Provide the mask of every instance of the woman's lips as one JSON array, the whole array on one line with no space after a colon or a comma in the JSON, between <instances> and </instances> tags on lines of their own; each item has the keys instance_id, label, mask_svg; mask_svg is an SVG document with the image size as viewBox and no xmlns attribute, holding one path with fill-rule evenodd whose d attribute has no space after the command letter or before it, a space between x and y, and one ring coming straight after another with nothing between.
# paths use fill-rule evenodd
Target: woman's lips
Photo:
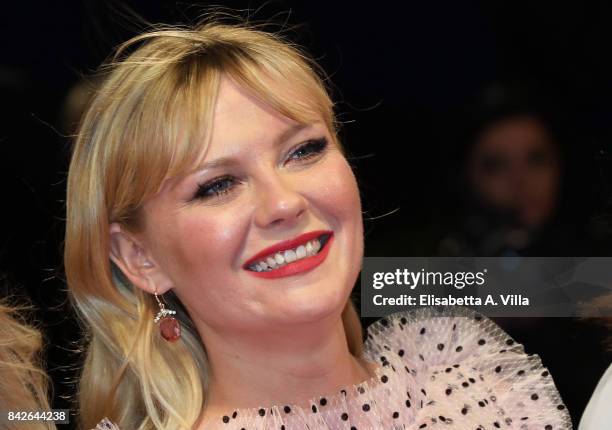
<instances>
[{"instance_id":1,"label":"woman's lips","mask_svg":"<svg viewBox=\"0 0 612 430\"><path fill-rule=\"evenodd\" d=\"M334 238L333 232L329 231L320 231L314 238L324 235L328 235L328 239L324 243L318 253L297 260L286 264L281 267L266 271L255 271L248 269L249 265L255 263L270 253L259 253L253 258L251 258L245 268L248 272L257 277L268 279L290 276L311 270L321 264L326 258ZM294 247L305 244L309 240L313 238L313 234L309 233L299 237L295 240L289 242L294 242ZM265 252L274 248L267 248ZM290 247L283 249L292 249ZM276 249L271 252L277 252ZM307 240L303 241L305 237Z\"/></svg>"},{"instance_id":2,"label":"woman's lips","mask_svg":"<svg viewBox=\"0 0 612 430\"><path fill-rule=\"evenodd\" d=\"M243 265L243 269L248 269L251 265L276 253L291 249L296 248L300 245L304 245L309 241L325 234L331 235L334 232L327 230L315 230L298 236L293 239L279 242L262 250L247 260Z\"/></svg>"}]
</instances>

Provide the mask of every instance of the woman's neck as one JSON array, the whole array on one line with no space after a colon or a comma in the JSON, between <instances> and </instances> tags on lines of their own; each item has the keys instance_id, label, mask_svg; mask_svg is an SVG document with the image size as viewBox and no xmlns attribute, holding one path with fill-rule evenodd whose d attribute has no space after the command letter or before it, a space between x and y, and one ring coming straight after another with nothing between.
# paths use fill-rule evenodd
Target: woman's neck
<instances>
[{"instance_id":1,"label":"woman's neck","mask_svg":"<svg viewBox=\"0 0 612 430\"><path fill-rule=\"evenodd\" d=\"M283 329L273 333L269 332L255 339L251 336L217 336L214 332L203 329L210 367L209 389L200 425L195 429L204 428L210 418L239 409L288 404L305 405L306 401L318 395L335 392L343 386L356 384L374 376L375 365L351 354L348 347L342 319L330 316L313 323Z\"/></svg>"}]
</instances>

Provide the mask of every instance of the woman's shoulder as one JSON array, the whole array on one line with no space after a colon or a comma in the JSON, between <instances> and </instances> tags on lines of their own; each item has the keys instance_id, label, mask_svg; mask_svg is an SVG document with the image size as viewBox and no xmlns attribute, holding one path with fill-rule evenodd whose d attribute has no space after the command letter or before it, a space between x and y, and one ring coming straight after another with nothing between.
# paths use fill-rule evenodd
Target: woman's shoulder
<instances>
[{"instance_id":1,"label":"woman's shoulder","mask_svg":"<svg viewBox=\"0 0 612 430\"><path fill-rule=\"evenodd\" d=\"M468 308L440 308L436 307L402 311L380 319L368 328L363 354L369 360L410 373L423 401L423 414L435 416L435 409L440 409L440 416L450 413L464 421L471 413L485 413L489 408L497 411L489 416L498 416L499 420L482 425L493 428L520 420L532 425L538 424L543 429L572 429L571 419L550 373L544 366L539 356L526 353L523 346L515 340L492 320Z\"/></svg>"},{"instance_id":2,"label":"woman's shoulder","mask_svg":"<svg viewBox=\"0 0 612 430\"><path fill-rule=\"evenodd\" d=\"M462 307L428 307L398 312L380 319L368 327L365 346L368 353L393 351L403 356L406 351L405 346L410 346L410 352L417 352L417 358L428 365L456 360L462 360L470 356L494 353L499 354L524 354L524 348L492 320L471 309Z\"/></svg>"},{"instance_id":3,"label":"woman's shoulder","mask_svg":"<svg viewBox=\"0 0 612 430\"><path fill-rule=\"evenodd\" d=\"M580 421L579 430L593 430L603 428L604 425L612 421L612 411L609 409L612 404L612 363L600 380L588 404Z\"/></svg>"},{"instance_id":4,"label":"woman's shoulder","mask_svg":"<svg viewBox=\"0 0 612 430\"><path fill-rule=\"evenodd\" d=\"M467 355L466 348L472 353L488 351L495 346L515 352L524 348L494 322L480 313L465 307L425 307L397 312L379 319L367 328L366 347L374 351L387 350L393 345L404 342L410 342L412 346L422 351L433 352L432 358L439 360L454 354L452 349L463 356Z\"/></svg>"},{"instance_id":5,"label":"woman's shoulder","mask_svg":"<svg viewBox=\"0 0 612 430\"><path fill-rule=\"evenodd\" d=\"M525 353L523 345L515 340L495 322L474 310L464 307L428 307L398 312L379 319L367 328L365 347L369 353L391 351L401 356L406 352L405 346L410 346L412 354L418 351L417 357L428 365L450 361L462 360L471 356L482 356L486 354L494 354L521 355ZM537 356L530 354L531 360L536 360ZM418 354L423 354L422 359Z\"/></svg>"}]
</instances>

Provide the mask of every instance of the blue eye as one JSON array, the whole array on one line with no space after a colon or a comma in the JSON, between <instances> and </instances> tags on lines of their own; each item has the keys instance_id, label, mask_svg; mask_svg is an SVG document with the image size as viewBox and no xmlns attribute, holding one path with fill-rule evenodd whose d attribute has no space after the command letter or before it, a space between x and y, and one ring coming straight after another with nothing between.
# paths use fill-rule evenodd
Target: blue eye
<instances>
[{"instance_id":1,"label":"blue eye","mask_svg":"<svg viewBox=\"0 0 612 430\"><path fill-rule=\"evenodd\" d=\"M218 197L222 195L227 194L231 189L235 182L234 178L226 176L226 177L217 178L204 184L198 186L198 189L193 199L206 199L212 197Z\"/></svg>"},{"instance_id":2,"label":"blue eye","mask_svg":"<svg viewBox=\"0 0 612 430\"><path fill-rule=\"evenodd\" d=\"M310 140L300 146L294 151L289 155L289 160L306 160L314 157L318 155L324 151L328 144L327 138L323 137L322 138Z\"/></svg>"}]
</instances>

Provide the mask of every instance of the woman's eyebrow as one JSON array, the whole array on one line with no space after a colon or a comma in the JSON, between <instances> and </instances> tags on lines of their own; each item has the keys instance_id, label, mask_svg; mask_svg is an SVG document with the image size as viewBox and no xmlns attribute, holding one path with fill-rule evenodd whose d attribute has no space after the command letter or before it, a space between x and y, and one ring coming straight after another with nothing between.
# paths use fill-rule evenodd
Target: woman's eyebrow
<instances>
[{"instance_id":1,"label":"woman's eyebrow","mask_svg":"<svg viewBox=\"0 0 612 430\"><path fill-rule=\"evenodd\" d=\"M224 167L231 166L237 164L237 160L235 158L227 157L223 157L204 163L200 165L196 168L195 172L200 172L206 170L220 167Z\"/></svg>"},{"instance_id":2,"label":"woman's eyebrow","mask_svg":"<svg viewBox=\"0 0 612 430\"><path fill-rule=\"evenodd\" d=\"M294 125L287 130L282 133L276 138L274 142L275 146L279 145L288 140L292 138L292 137L306 129L313 127L313 124L303 123L299 123Z\"/></svg>"}]
</instances>

